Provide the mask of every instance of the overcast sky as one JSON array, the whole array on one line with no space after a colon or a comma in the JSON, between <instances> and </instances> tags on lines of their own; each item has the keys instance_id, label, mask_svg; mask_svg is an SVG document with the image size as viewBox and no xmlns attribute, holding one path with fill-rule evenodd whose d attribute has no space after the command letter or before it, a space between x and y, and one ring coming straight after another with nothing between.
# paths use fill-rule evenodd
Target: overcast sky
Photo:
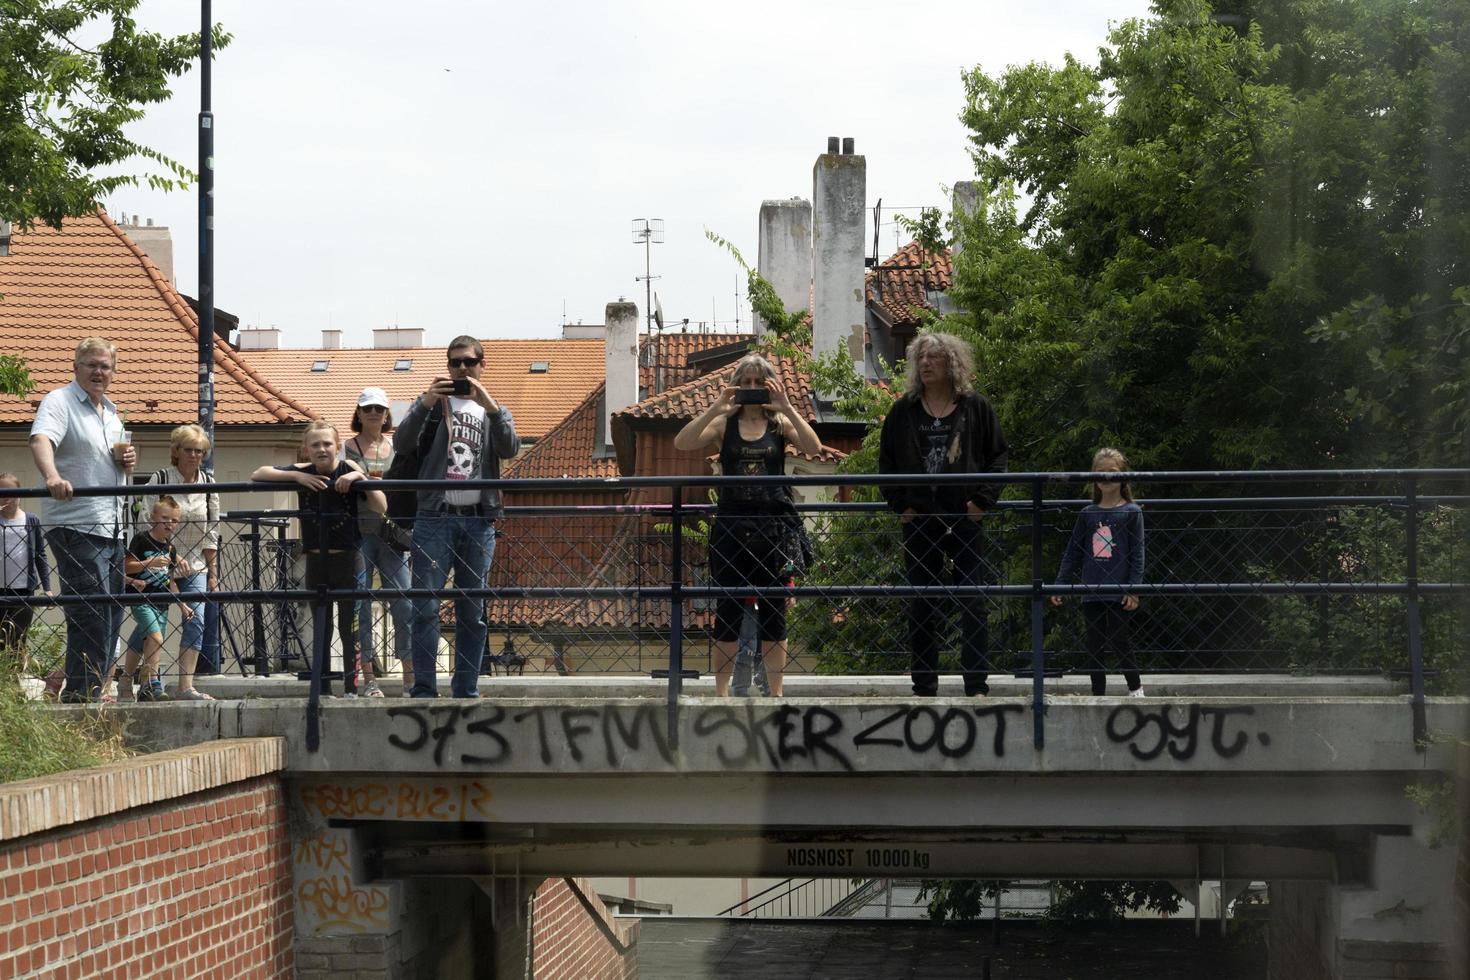
<instances>
[{"instance_id":1,"label":"overcast sky","mask_svg":"<svg viewBox=\"0 0 1470 980\"><path fill-rule=\"evenodd\" d=\"M963 69L1060 60L1068 50L1092 64L1111 23L1146 13L1145 0L930 0L922 5L873 0L742 0L724 5L677 2L382 2L378 0L215 0L213 17L235 36L215 66L217 305L252 325L281 327L284 346L317 346L322 328L341 328L345 346L369 345L374 326L422 327L431 345L463 332L499 337L556 336L563 321L601 323L605 303L624 295L642 307L644 250L630 239L632 218L662 217L668 238L651 253L666 319L733 325L739 276L733 259L704 239L705 227L733 240L753 263L759 203L765 198L811 197L811 167L829 135L853 137L868 166L868 203L884 202L883 256L895 247L891 208L941 204L943 187L972 174L961 113ZM197 290L196 196L131 188L105 201L110 214L140 214L172 228L178 286L193 296ZM199 79L192 72L132 135L194 168ZM144 0L136 15L141 26L168 34L198 29L198 2ZM737 314L743 327L751 315L742 295Z\"/></svg>"}]
</instances>

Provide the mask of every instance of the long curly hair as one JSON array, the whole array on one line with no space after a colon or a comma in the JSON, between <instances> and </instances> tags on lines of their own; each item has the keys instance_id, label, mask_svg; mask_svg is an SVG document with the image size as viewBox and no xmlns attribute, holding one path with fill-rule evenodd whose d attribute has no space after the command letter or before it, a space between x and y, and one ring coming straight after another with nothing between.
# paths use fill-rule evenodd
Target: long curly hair
<instances>
[{"instance_id":1,"label":"long curly hair","mask_svg":"<svg viewBox=\"0 0 1470 980\"><path fill-rule=\"evenodd\" d=\"M915 399L921 395L923 388L919 373L918 361L921 354L936 352L942 356L951 383L957 395L970 394L974 389L974 367L973 354L969 345L960 338L953 335L926 329L920 332L910 343L906 352L905 392Z\"/></svg>"}]
</instances>

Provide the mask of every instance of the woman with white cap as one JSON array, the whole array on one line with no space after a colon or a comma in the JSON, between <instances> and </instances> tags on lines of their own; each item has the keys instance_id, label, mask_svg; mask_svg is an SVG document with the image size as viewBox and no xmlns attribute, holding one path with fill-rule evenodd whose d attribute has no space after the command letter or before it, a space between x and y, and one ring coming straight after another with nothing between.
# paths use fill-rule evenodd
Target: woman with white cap
<instances>
[{"instance_id":1,"label":"woman with white cap","mask_svg":"<svg viewBox=\"0 0 1470 980\"><path fill-rule=\"evenodd\" d=\"M410 626L410 604L400 593L410 584L406 556L376 533L365 533L360 540L365 569L358 588L371 588L373 571L377 571L382 590L400 595L388 601L393 630L394 654L401 662L406 693L412 682L412 668L409 656ZM388 395L381 387L367 387L360 396L350 425L355 435L343 443L343 454L346 459L359 465L370 479L382 479L395 456L391 436L393 425ZM384 696L374 677L375 636L372 600L364 598L358 604L358 631L364 682L362 697L380 697Z\"/></svg>"}]
</instances>

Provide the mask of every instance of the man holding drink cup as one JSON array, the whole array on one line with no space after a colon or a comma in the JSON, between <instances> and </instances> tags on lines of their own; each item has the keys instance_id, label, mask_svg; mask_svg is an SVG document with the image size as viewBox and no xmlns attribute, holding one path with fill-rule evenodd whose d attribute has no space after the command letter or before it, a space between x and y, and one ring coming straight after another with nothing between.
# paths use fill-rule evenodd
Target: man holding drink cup
<instances>
[{"instance_id":1,"label":"man holding drink cup","mask_svg":"<svg viewBox=\"0 0 1470 980\"><path fill-rule=\"evenodd\" d=\"M114 403L105 396L115 375L116 349L109 341L94 337L79 342L74 356L74 381L47 394L36 413L29 440L34 463L51 496L43 502L42 519L57 565L63 595L114 595L122 593L126 500L121 496L75 496L73 488L127 485L138 457ZM67 629L63 702L82 702L100 699L124 612L119 604L103 602L64 606Z\"/></svg>"}]
</instances>

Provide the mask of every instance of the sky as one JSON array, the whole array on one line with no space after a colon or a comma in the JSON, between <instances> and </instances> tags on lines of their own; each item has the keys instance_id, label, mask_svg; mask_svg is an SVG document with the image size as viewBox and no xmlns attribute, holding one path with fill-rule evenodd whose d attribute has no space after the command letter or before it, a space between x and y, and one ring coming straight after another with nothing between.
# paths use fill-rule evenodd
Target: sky
<instances>
[{"instance_id":1,"label":"sky","mask_svg":"<svg viewBox=\"0 0 1470 980\"><path fill-rule=\"evenodd\" d=\"M812 165L830 136L853 137L867 164L867 204L883 200L882 256L907 240L890 222L894 210L946 204L944 188L973 174L964 128L962 72L977 67L996 75L1009 65L1061 61L1066 51L1092 64L1111 24L1147 13L1144 0L934 0L918 5L871 0L743 0L728 4L564 0L552 3L215 0L212 16L234 35L214 68L216 304L250 326L279 327L284 347L317 347L323 329L341 329L343 346L370 346L373 327L421 327L430 346L465 332L484 337L553 337L565 322L602 323L605 304L625 296L644 310L644 248L631 240L633 218L662 217L667 240L651 247L652 274L667 322L750 328L742 275L731 257L705 239L705 228L732 240L754 264L760 201L812 194ZM197 296L197 197L138 188L124 188L103 202L110 214L148 217L172 230L178 288ZM199 82L195 71L176 83L174 98L129 130L135 140L196 168ZM135 14L140 27L168 34L198 30L199 4L180 0L143 0Z\"/></svg>"}]
</instances>

